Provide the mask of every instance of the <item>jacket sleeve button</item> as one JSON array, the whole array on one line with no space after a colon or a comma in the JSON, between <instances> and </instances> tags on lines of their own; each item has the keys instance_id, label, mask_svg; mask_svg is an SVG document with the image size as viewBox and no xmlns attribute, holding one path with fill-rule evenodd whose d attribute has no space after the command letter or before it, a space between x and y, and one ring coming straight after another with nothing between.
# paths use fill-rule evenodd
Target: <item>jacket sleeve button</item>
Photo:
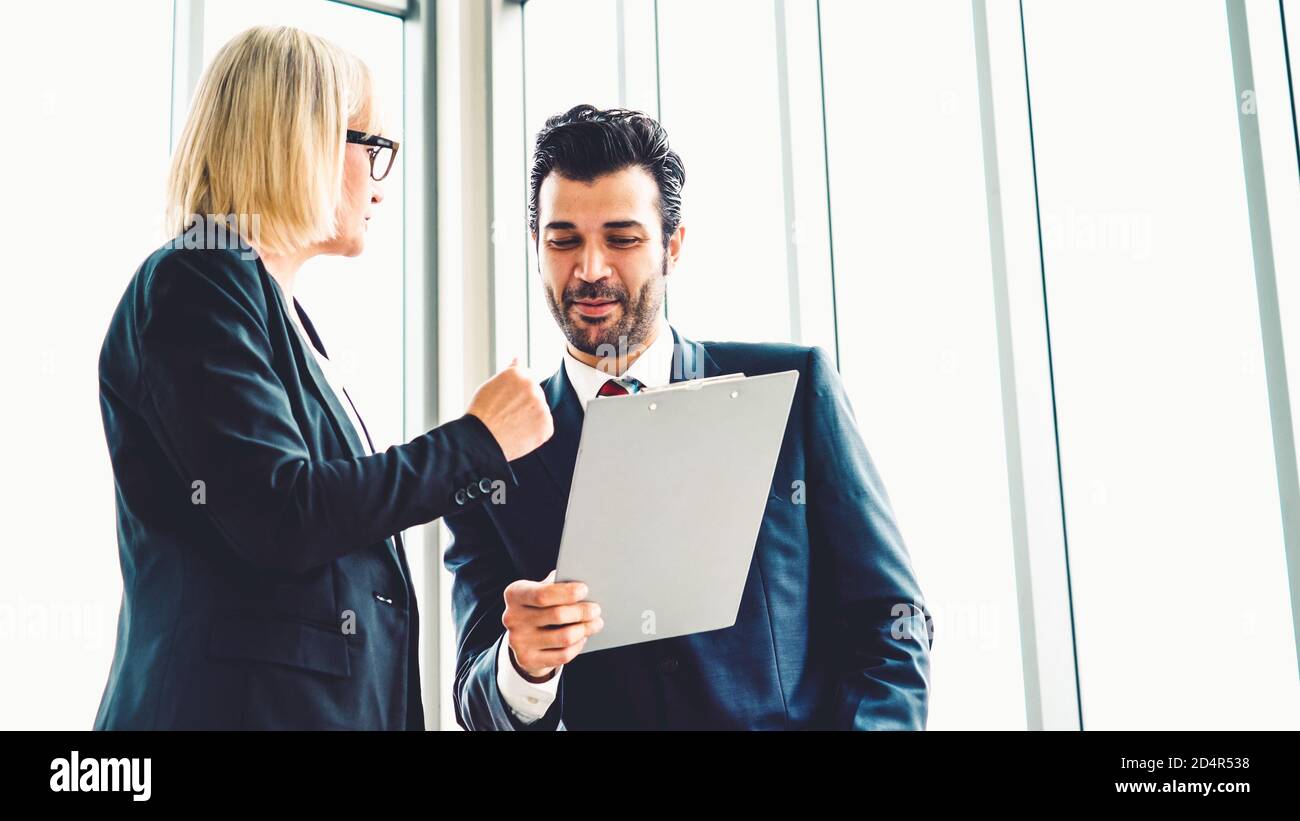
<instances>
[{"instance_id":1,"label":"jacket sleeve button","mask_svg":"<svg viewBox=\"0 0 1300 821\"><path fill-rule=\"evenodd\" d=\"M486 477L479 480L478 485L479 490L484 494L490 493L492 486L492 481Z\"/></svg>"},{"instance_id":2,"label":"jacket sleeve button","mask_svg":"<svg viewBox=\"0 0 1300 821\"><path fill-rule=\"evenodd\" d=\"M464 505L468 498L465 491L463 489L457 491L454 498L457 505Z\"/></svg>"}]
</instances>

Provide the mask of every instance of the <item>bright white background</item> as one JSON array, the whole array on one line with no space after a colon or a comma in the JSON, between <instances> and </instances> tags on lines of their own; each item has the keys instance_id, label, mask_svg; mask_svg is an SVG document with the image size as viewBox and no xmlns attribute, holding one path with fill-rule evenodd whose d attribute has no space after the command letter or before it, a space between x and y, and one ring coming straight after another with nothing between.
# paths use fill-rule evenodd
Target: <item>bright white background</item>
<instances>
[{"instance_id":1,"label":"bright white background","mask_svg":"<svg viewBox=\"0 0 1300 821\"><path fill-rule=\"evenodd\" d=\"M1293 637L1236 112L1223 102L1234 98L1226 16L1220 3L1109 0L1072 11L1031 4L1026 13L1044 240L1082 693L1087 727L1262 728L1300 726L1300 696ZM1269 182L1294 192L1298 183L1280 174ZM1100 38L1108 42L1106 61L1091 58ZM1172 18L1178 18L1177 36L1167 36Z\"/></svg>"},{"instance_id":2,"label":"bright white background","mask_svg":"<svg viewBox=\"0 0 1300 821\"><path fill-rule=\"evenodd\" d=\"M137 265L162 241L163 184L169 153L172 5L168 0L143 0L126 4L76 3L74 16L68 4L14 3L0 10L0 77L4 77L0 123L5 157L0 219L11 254L0 334L7 365L3 398L4 468L0 478L5 568L0 574L0 646L5 659L0 728L91 728L113 652L121 582L116 545L113 480L100 417L97 380L99 348L118 298ZM103 33L117 30L133 32L130 46Z\"/></svg>"}]
</instances>

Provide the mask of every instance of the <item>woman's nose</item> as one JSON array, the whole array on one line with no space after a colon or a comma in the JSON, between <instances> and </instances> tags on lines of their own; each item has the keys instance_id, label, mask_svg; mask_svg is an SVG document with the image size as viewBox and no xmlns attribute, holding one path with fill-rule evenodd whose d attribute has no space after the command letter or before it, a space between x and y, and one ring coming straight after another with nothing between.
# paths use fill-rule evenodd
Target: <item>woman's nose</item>
<instances>
[{"instance_id":1,"label":"woman's nose","mask_svg":"<svg viewBox=\"0 0 1300 821\"><path fill-rule=\"evenodd\" d=\"M372 204L377 204L383 201L384 197L384 192L382 186L377 183L372 183L371 190L371 200Z\"/></svg>"}]
</instances>

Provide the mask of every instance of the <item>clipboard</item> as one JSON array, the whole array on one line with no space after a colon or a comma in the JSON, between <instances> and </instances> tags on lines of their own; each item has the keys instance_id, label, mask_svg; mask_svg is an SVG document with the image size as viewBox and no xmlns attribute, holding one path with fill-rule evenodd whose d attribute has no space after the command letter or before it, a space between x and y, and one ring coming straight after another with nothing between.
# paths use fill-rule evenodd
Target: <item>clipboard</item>
<instances>
[{"instance_id":1,"label":"clipboard","mask_svg":"<svg viewBox=\"0 0 1300 821\"><path fill-rule=\"evenodd\" d=\"M605 628L587 641L583 653L734 626L764 515L798 377L796 370L747 377L742 373L682 381L624 396L599 397L587 403L557 563L557 581L582 581L589 587L588 600L600 603Z\"/></svg>"}]
</instances>

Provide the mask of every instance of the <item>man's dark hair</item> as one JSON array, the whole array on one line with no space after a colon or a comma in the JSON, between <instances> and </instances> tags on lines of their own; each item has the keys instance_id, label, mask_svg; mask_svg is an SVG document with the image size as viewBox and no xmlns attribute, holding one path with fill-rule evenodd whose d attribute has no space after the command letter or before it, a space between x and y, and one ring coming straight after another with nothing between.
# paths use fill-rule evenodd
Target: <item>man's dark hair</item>
<instances>
[{"instance_id":1,"label":"man's dark hair","mask_svg":"<svg viewBox=\"0 0 1300 821\"><path fill-rule=\"evenodd\" d=\"M537 136L530 179L529 226L534 234L538 233L538 201L540 188L547 175L554 172L570 180L588 183L601 176L635 166L643 167L657 182L664 245L680 223L682 190L685 180L684 166L680 158L669 146L667 133L659 123L643 113L624 109L599 110L590 105L578 105L563 114L551 116Z\"/></svg>"}]
</instances>

